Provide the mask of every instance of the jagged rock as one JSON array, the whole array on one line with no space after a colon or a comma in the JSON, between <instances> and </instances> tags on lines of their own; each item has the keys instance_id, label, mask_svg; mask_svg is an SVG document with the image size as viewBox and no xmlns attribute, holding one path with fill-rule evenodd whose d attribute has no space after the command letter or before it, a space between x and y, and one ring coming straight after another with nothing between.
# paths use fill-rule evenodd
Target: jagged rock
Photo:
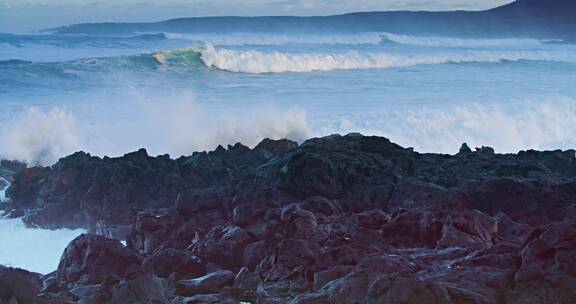
<instances>
[{"instance_id":1,"label":"jagged rock","mask_svg":"<svg viewBox=\"0 0 576 304\"><path fill-rule=\"evenodd\" d=\"M127 243L128 247L137 251L141 254L148 255L152 254L159 248L165 247L183 249L189 245L195 235L182 235L177 232L184 227L185 220L179 216L176 212L170 212L158 215L155 215L148 212L142 212L137 215L136 222L127 238Z\"/></svg>"},{"instance_id":2,"label":"jagged rock","mask_svg":"<svg viewBox=\"0 0 576 304\"><path fill-rule=\"evenodd\" d=\"M245 246L251 241L250 237L246 231L239 227L234 225L217 226L209 231L204 240L192 245L191 250L203 260L209 262L226 267L233 268L238 268L242 263Z\"/></svg>"},{"instance_id":3,"label":"jagged rock","mask_svg":"<svg viewBox=\"0 0 576 304\"><path fill-rule=\"evenodd\" d=\"M132 265L141 263L141 257L133 251L122 245L119 241L109 239L99 236L83 234L75 239L66 247L59 264L57 277L59 284L72 284L79 283L84 285L101 283L111 276L122 277L128 268Z\"/></svg>"},{"instance_id":4,"label":"jagged rock","mask_svg":"<svg viewBox=\"0 0 576 304\"><path fill-rule=\"evenodd\" d=\"M248 268L247 267L243 267L238 273L235 278L234 281L234 287L243 291L256 290L258 286L259 280L258 276L256 273L250 272Z\"/></svg>"},{"instance_id":5,"label":"jagged rock","mask_svg":"<svg viewBox=\"0 0 576 304\"><path fill-rule=\"evenodd\" d=\"M192 214L202 210L211 209L217 209L222 208L222 189L217 187L212 188L202 189L191 189L185 190L180 192L177 197L175 203L176 207L181 214Z\"/></svg>"},{"instance_id":6,"label":"jagged rock","mask_svg":"<svg viewBox=\"0 0 576 304\"><path fill-rule=\"evenodd\" d=\"M371 211L363 212L356 215L356 217L360 226L370 229L378 229L391 220L390 216L381 210L373 210Z\"/></svg>"},{"instance_id":7,"label":"jagged rock","mask_svg":"<svg viewBox=\"0 0 576 304\"><path fill-rule=\"evenodd\" d=\"M543 231L533 235L533 239L521 250L522 264L515 274L514 279L517 290L510 292L513 298L510 302L520 303L526 301L533 303L569 303L576 300L576 295L573 288L576 283L576 272L574 267L576 263L576 229L562 223L556 223L550 225Z\"/></svg>"},{"instance_id":8,"label":"jagged rock","mask_svg":"<svg viewBox=\"0 0 576 304\"><path fill-rule=\"evenodd\" d=\"M196 295L192 297L179 297L174 299L170 304L241 304L241 302L233 299L228 298L220 294L208 294L206 295Z\"/></svg>"},{"instance_id":9,"label":"jagged rock","mask_svg":"<svg viewBox=\"0 0 576 304\"><path fill-rule=\"evenodd\" d=\"M14 174L14 186L7 191L12 200L3 207L13 215L24 215L28 224L46 227L67 227L82 226L94 231L107 231L114 227L132 227L126 248L118 242L95 236L83 236L71 243L63 256L55 282L48 283L41 296L46 303L107 303L113 299L127 298L134 302L157 301L164 303L366 303L575 303L576 270L576 159L574 151L523 151L517 154L498 154L488 147L472 152L464 146L458 155L422 154L400 147L383 138L350 134L311 139L299 146L289 141L264 141L253 150L240 144L173 160L165 156L152 158L143 150L117 158L97 158L81 152L63 159L51 168L28 168ZM140 289L141 298L131 294ZM171 294L176 289L182 298Z\"/></svg>"},{"instance_id":10,"label":"jagged rock","mask_svg":"<svg viewBox=\"0 0 576 304\"><path fill-rule=\"evenodd\" d=\"M114 286L110 292L111 296L108 303L113 304L147 303L167 303L172 296L168 290L168 286L163 280L152 275L142 275L130 280L124 280Z\"/></svg>"},{"instance_id":11,"label":"jagged rock","mask_svg":"<svg viewBox=\"0 0 576 304\"><path fill-rule=\"evenodd\" d=\"M250 204L243 204L233 209L232 222L236 225L240 226L244 226L248 224L252 221L255 220L258 215L257 210L255 210L255 206L254 206Z\"/></svg>"},{"instance_id":12,"label":"jagged rock","mask_svg":"<svg viewBox=\"0 0 576 304\"><path fill-rule=\"evenodd\" d=\"M261 150L265 150L275 155L279 155L287 153L296 148L298 145L296 142L284 139L280 140L275 140L265 139L257 145L254 149Z\"/></svg>"},{"instance_id":13,"label":"jagged rock","mask_svg":"<svg viewBox=\"0 0 576 304\"><path fill-rule=\"evenodd\" d=\"M266 255L266 243L263 241L257 241L246 246L245 251L244 249L242 264L252 270L256 268L256 267L262 260Z\"/></svg>"},{"instance_id":14,"label":"jagged rock","mask_svg":"<svg viewBox=\"0 0 576 304\"><path fill-rule=\"evenodd\" d=\"M167 278L172 274L185 275L195 277L204 274L206 270L206 266L197 258L191 256L182 251L170 248L166 248L159 251L150 256L145 258L142 263L142 268L147 271L161 278Z\"/></svg>"},{"instance_id":15,"label":"jagged rock","mask_svg":"<svg viewBox=\"0 0 576 304\"><path fill-rule=\"evenodd\" d=\"M199 294L204 294L217 293L222 291L225 286L230 285L234 282L235 274L230 271L222 270L220 271L213 272L201 277L197 278L188 280L180 281L177 286L177 294L185 296L191 296Z\"/></svg>"},{"instance_id":16,"label":"jagged rock","mask_svg":"<svg viewBox=\"0 0 576 304\"><path fill-rule=\"evenodd\" d=\"M468 143L463 143L460 148L458 154L463 155L472 153L472 152L471 148L466 144Z\"/></svg>"},{"instance_id":17,"label":"jagged rock","mask_svg":"<svg viewBox=\"0 0 576 304\"><path fill-rule=\"evenodd\" d=\"M347 266L339 265L330 269L318 272L314 274L313 289L317 291L324 287L328 283L345 276L352 272L354 268L353 266Z\"/></svg>"}]
</instances>

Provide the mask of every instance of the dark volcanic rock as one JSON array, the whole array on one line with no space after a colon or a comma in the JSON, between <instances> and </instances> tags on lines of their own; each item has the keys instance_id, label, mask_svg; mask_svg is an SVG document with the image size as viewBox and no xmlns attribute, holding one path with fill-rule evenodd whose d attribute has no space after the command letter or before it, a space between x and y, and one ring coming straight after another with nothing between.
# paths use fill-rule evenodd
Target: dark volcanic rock
<instances>
[{"instance_id":1,"label":"dark volcanic rock","mask_svg":"<svg viewBox=\"0 0 576 304\"><path fill-rule=\"evenodd\" d=\"M143 303L168 303L169 299L174 297L169 290L168 285L165 281L152 275L141 275L133 279L121 281L112 288L110 292L110 298L107 303L114 304Z\"/></svg>"},{"instance_id":2,"label":"dark volcanic rock","mask_svg":"<svg viewBox=\"0 0 576 304\"><path fill-rule=\"evenodd\" d=\"M74 284L76 283L84 285L101 283L111 277L122 277L130 266L141 264L141 257L131 250L123 246L119 241L103 238L105 237L84 234L78 237L68 245L63 254L58 267L58 281L62 284Z\"/></svg>"},{"instance_id":3,"label":"dark volcanic rock","mask_svg":"<svg viewBox=\"0 0 576 304\"><path fill-rule=\"evenodd\" d=\"M121 297L133 302L184 303L439 303L575 303L576 266L576 159L574 151L524 151L517 154L498 154L491 148L483 147L475 151L464 145L456 155L421 154L401 147L383 138L351 134L312 139L299 146L292 142L266 140L253 149L239 144L172 160L165 156L151 158L142 150L117 159L97 158L81 153L65 158L52 167L25 169L14 175L14 183L8 192L12 200L7 205L13 214L25 214L27 223L44 227L84 226L97 232L131 228L125 248L117 241L97 236L81 236L70 244L63 255L56 278L41 294L56 304L82 300L86 303L122 303Z\"/></svg>"},{"instance_id":4,"label":"dark volcanic rock","mask_svg":"<svg viewBox=\"0 0 576 304\"><path fill-rule=\"evenodd\" d=\"M36 295L42 288L42 282L39 275L20 269L0 267L0 303L34 304L38 302Z\"/></svg>"},{"instance_id":5,"label":"dark volcanic rock","mask_svg":"<svg viewBox=\"0 0 576 304\"><path fill-rule=\"evenodd\" d=\"M180 281L177 286L177 292L179 295L190 296L200 294L204 294L217 293L221 291L224 286L231 285L234 280L235 274L230 271L223 270L219 271L213 272L201 277L189 280Z\"/></svg>"},{"instance_id":6,"label":"dark volcanic rock","mask_svg":"<svg viewBox=\"0 0 576 304\"><path fill-rule=\"evenodd\" d=\"M197 258L191 256L182 251L171 248L166 248L159 251L150 256L145 258L142 264L143 269L152 273L161 278L166 278L173 274L177 274L191 276L198 276L204 274L206 270L205 265Z\"/></svg>"}]
</instances>

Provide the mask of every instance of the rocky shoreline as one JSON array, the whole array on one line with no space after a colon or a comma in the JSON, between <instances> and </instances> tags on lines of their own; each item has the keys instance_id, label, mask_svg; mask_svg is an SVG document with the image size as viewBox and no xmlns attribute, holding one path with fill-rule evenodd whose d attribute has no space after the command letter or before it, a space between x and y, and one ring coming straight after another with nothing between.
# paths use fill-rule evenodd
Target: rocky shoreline
<instances>
[{"instance_id":1,"label":"rocky shoreline","mask_svg":"<svg viewBox=\"0 0 576 304\"><path fill-rule=\"evenodd\" d=\"M0 303L439 303L576 303L576 151L524 151L517 154L498 154L486 146L473 151L464 144L457 155L423 154L401 147L384 138L352 134L311 139L300 145L287 140L265 140L253 149L240 144L175 159L166 156L150 157L144 149L118 158L97 158L81 152L68 156L51 167L24 168L9 162L1 168L12 172L7 195L11 200L1 206L10 217L22 217L27 225L45 228L85 228L92 233L78 237L67 246L57 271L43 276L18 269L0 268Z\"/></svg>"}]
</instances>

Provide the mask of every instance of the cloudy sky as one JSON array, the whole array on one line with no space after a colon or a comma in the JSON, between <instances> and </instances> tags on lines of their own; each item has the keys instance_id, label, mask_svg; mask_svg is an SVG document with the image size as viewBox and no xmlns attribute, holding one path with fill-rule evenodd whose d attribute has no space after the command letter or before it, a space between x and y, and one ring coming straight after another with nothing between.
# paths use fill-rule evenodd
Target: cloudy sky
<instances>
[{"instance_id":1,"label":"cloudy sky","mask_svg":"<svg viewBox=\"0 0 576 304\"><path fill-rule=\"evenodd\" d=\"M513 0L0 0L0 32L17 32L26 31L84 22L121 21L154 21L179 17L237 15L245 16L268 15L328 15L355 11L394 10L452 10L456 9L477 10L495 7Z\"/></svg>"}]
</instances>

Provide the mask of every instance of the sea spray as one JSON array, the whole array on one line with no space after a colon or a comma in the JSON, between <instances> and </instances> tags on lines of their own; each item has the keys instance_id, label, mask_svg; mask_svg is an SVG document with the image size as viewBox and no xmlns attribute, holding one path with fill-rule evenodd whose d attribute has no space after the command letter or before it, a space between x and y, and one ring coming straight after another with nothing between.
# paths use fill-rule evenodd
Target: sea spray
<instances>
[{"instance_id":1,"label":"sea spray","mask_svg":"<svg viewBox=\"0 0 576 304\"><path fill-rule=\"evenodd\" d=\"M445 107L420 109L408 108L378 111L368 114L350 114L331 121L317 121L311 126L318 132L322 134L356 132L385 136L406 147L414 147L417 151L454 154L463 142L467 142L471 147L491 146L501 153L515 153L521 150L530 149L544 150L566 149L576 147L574 135L576 131L576 98L549 96L543 100L539 99L524 99L512 101L506 104L492 103L475 103L458 105L450 108Z\"/></svg>"},{"instance_id":2,"label":"sea spray","mask_svg":"<svg viewBox=\"0 0 576 304\"><path fill-rule=\"evenodd\" d=\"M76 127L77 123L74 115L65 111L57 109L46 111L33 107L23 113L16 119L12 121L2 130L0 154L2 158L21 161L31 165L46 165L63 156L71 153L81 148L81 135Z\"/></svg>"},{"instance_id":3,"label":"sea spray","mask_svg":"<svg viewBox=\"0 0 576 304\"><path fill-rule=\"evenodd\" d=\"M173 156L188 155L195 151L215 149L219 145L233 144L240 142L249 146L256 146L263 138L279 139L288 138L300 142L311 136L306 111L294 106L288 107L281 107L273 105L260 105L256 108L227 113L208 109L196 101L194 95L186 92L162 95L165 100L159 102L139 90L126 94L126 100L116 108L110 107L111 111L129 111L129 115L118 119L102 121L79 120L74 113L58 109L47 109L31 108L8 123L4 122L5 126L0 138L4 144L0 148L0 158L23 161L30 165L52 165L60 158L81 150L97 155L118 156L145 147L153 154L163 154L168 153Z\"/></svg>"}]
</instances>

